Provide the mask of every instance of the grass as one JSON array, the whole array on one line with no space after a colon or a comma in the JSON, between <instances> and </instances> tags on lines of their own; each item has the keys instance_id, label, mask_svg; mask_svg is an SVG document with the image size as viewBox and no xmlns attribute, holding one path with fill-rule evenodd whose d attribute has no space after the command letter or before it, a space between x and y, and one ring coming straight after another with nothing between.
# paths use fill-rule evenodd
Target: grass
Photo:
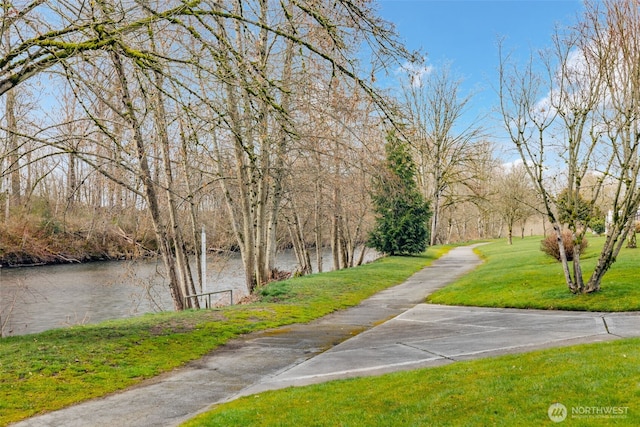
<instances>
[{"instance_id":1,"label":"grass","mask_svg":"<svg viewBox=\"0 0 640 427\"><path fill-rule=\"evenodd\" d=\"M308 276L271 284L264 289L262 299L256 303L209 310L164 313L50 331L37 334L0 339L0 426L44 412L50 411L126 388L158 374L168 371L200 357L233 338L250 332L289 324L309 321L337 310L352 306L381 290L401 282L447 251L448 247L434 247L421 257L390 257L356 268Z\"/></svg>"},{"instance_id":2,"label":"grass","mask_svg":"<svg viewBox=\"0 0 640 427\"><path fill-rule=\"evenodd\" d=\"M640 426L640 365L639 338L618 341L547 350L457 363L441 367L389 374L383 376L342 380L317 385L279 390L246 397L222 405L185 423L183 427L206 426L443 426L530 426L553 425L547 412L550 405L557 402L566 406L568 413L565 425L572 426L613 425ZM594 408L603 411L615 411L619 415L606 418L593 414Z\"/></svg>"},{"instance_id":3,"label":"grass","mask_svg":"<svg viewBox=\"0 0 640 427\"><path fill-rule=\"evenodd\" d=\"M640 249L629 249L623 248L616 261L604 277L600 292L583 295L574 295L570 293L565 283L560 263L539 251L541 237L532 237L521 240L517 238L512 246L508 246L504 240L496 241L476 248L476 252L485 260L484 264L454 283L430 295L427 300L432 303L454 305L592 311L633 311L640 310L640 286L638 286L638 267L640 263ZM581 258L586 281L593 269L604 241L604 237L591 237L586 252Z\"/></svg>"},{"instance_id":4,"label":"grass","mask_svg":"<svg viewBox=\"0 0 640 427\"><path fill-rule=\"evenodd\" d=\"M554 425L547 412L551 404L559 402L567 408L566 425L577 426L606 425L640 426L640 339L635 338L595 344L589 344L457 363L441 367L363 378L337 381L305 387L284 389L246 397L218 406L184 424L185 427L202 426L379 426L395 425L419 426ZM486 262L474 271L430 296L428 300L435 303L479 306L608 311L638 310L640 306L640 289L637 285L637 273L640 260L640 250L625 249L605 278L602 291L593 295L573 295L567 290L559 263L539 251L540 237L515 241L513 246L497 241L476 248ZM603 238L590 238L590 248L583 257L585 272L595 264ZM606 411L614 411L617 415L605 415Z\"/></svg>"},{"instance_id":5,"label":"grass","mask_svg":"<svg viewBox=\"0 0 640 427\"><path fill-rule=\"evenodd\" d=\"M187 426L322 426L451 425L455 426L514 425L553 425L546 412L551 404L559 401L569 409L567 425L640 425L640 338L546 350L452 364L447 366L287 389L246 397L220 406L188 422ZM232 337L255 330L310 320L352 305L391 285L401 282L447 249L433 247L425 257L392 257L355 269L310 276L272 284L264 290L259 303L215 310L154 315L0 340L0 425L118 390L202 356ZM634 285L640 251L625 250L604 280L602 293L574 297L565 287L559 265L538 251L540 238L528 238L509 247L502 240L477 248L487 263L429 299L434 302L509 307L612 311L639 309L640 292ZM585 268L595 262L601 240L591 238L591 248L584 256ZM584 413L593 410L624 412L609 418Z\"/></svg>"}]
</instances>

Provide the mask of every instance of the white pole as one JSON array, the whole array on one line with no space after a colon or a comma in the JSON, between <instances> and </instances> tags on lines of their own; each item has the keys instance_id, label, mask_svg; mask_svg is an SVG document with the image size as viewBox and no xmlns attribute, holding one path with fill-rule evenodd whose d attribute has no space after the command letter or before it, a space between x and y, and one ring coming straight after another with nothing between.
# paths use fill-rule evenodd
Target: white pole
<instances>
[{"instance_id":1,"label":"white pole","mask_svg":"<svg viewBox=\"0 0 640 427\"><path fill-rule=\"evenodd\" d=\"M206 248L206 234L204 225L202 225L201 242L201 266L202 272L201 270L202 281L201 285L202 289L202 293L207 293L207 282L206 278L207 268L207 262L206 257L207 253Z\"/></svg>"}]
</instances>

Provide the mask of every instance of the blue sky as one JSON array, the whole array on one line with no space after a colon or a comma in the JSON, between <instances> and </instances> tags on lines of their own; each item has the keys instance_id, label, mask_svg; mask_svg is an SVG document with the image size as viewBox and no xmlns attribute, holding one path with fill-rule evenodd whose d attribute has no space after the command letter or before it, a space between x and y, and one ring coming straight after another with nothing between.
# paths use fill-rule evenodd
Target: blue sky
<instances>
[{"instance_id":1,"label":"blue sky","mask_svg":"<svg viewBox=\"0 0 640 427\"><path fill-rule=\"evenodd\" d=\"M532 50L549 46L556 23L567 24L573 23L582 9L581 0L383 0L379 0L379 13L382 18L394 23L401 38L410 49L419 49L426 54L428 65L437 66L449 61L453 72L464 80L463 89L477 91L472 101L474 110L479 115L489 113L491 108L497 105L495 90L497 79L498 55L496 43L498 37L505 37L505 49L525 58Z\"/></svg>"}]
</instances>

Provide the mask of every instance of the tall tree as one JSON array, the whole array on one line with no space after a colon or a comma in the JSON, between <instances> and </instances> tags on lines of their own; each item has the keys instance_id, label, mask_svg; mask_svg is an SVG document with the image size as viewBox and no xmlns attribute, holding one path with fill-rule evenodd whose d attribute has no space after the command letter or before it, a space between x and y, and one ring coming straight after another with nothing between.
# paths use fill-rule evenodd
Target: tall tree
<instances>
[{"instance_id":1,"label":"tall tree","mask_svg":"<svg viewBox=\"0 0 640 427\"><path fill-rule=\"evenodd\" d=\"M3 158L7 165L3 174L8 176L9 182L6 203L7 209L10 203L16 204L21 198L20 159L18 137L17 99L18 89L7 92L5 96L4 115L5 126L3 126L5 137L5 146ZM5 27L3 18L3 31L0 35L0 40L4 50L8 52L9 48L12 44L12 30ZM9 13L9 5L6 3L2 3L3 14Z\"/></svg>"},{"instance_id":2,"label":"tall tree","mask_svg":"<svg viewBox=\"0 0 640 427\"><path fill-rule=\"evenodd\" d=\"M321 83L331 88L339 81L349 81L387 115L391 115L384 99L365 78L356 57L359 47L365 43L383 60L406 59L411 56L399 43L391 25L378 18L369 2L342 0L335 2L309 0L273 2L265 0L134 2L79 2L71 0L36 1L7 3L0 27L2 41L8 32L20 33L20 40L12 40L0 56L0 97L30 79L37 79L48 73L72 88L91 126L81 147L44 138L54 154L80 160L127 190L135 207L145 209L153 223L157 242L167 268L176 309L188 306L184 299L192 287L185 272L189 264L181 255L188 251L186 237L179 211L191 193L174 157L180 150L177 122L184 116L193 122L191 139L197 147L207 147L208 160L215 162L201 169L221 185L232 218L230 222L242 254L249 292L267 281L274 258L288 156L295 154L299 125L295 107L296 84L313 63L321 64L328 76ZM197 151L187 146L186 157ZM54 192L58 187L44 182ZM110 191L112 198L119 198L115 191ZM50 127L60 130L59 122Z\"/></svg>"},{"instance_id":3,"label":"tall tree","mask_svg":"<svg viewBox=\"0 0 640 427\"><path fill-rule=\"evenodd\" d=\"M640 197L638 182L640 171L639 150L640 134L638 122L640 103L640 2L636 0L612 1L586 1L584 15L575 27L557 31L551 53L521 67L508 68L507 57L502 57L500 71L500 94L504 123L544 204L545 212L556 233L566 285L572 293L587 293L599 291L603 277L616 258L637 213ZM583 182L596 170L600 178L588 189L592 200L596 200L605 186L616 185L615 197L612 202L613 221L596 266L586 282L579 256L581 243L586 229L579 214L584 193ZM576 256L570 265L565 252L562 237L562 222L566 222L572 233ZM549 171L558 170L558 164L563 167L560 173L551 177ZM566 193L560 198L560 190Z\"/></svg>"},{"instance_id":4,"label":"tall tree","mask_svg":"<svg viewBox=\"0 0 640 427\"><path fill-rule=\"evenodd\" d=\"M375 227L370 235L368 244L379 251L390 255L403 254L417 254L422 252L426 249L428 242L428 233L427 224L430 214L429 208L417 187L415 179L415 166L407 143L398 138L394 132L390 132L387 138L386 153L386 160L380 174L374 181L372 198L374 205L374 210L377 215Z\"/></svg>"},{"instance_id":5,"label":"tall tree","mask_svg":"<svg viewBox=\"0 0 640 427\"><path fill-rule=\"evenodd\" d=\"M467 171L471 170L479 152L476 146L480 141L482 130L479 124L479 118L474 118L468 123L464 122L472 96L461 94L462 81L454 76L448 64L440 67L421 68L408 67L408 78L403 84L403 92L406 115L412 129L411 144L414 151L418 171L417 176L420 187L426 199L430 202L433 213L431 220L430 244L434 246L441 232L441 220L443 212L447 205L461 202L454 192L458 184L465 184L470 177Z\"/></svg>"},{"instance_id":6,"label":"tall tree","mask_svg":"<svg viewBox=\"0 0 640 427\"><path fill-rule=\"evenodd\" d=\"M529 176L524 167L520 164L512 165L507 171L498 171L493 183L495 191L493 208L501 217L507 229L507 235L508 245L512 244L514 226L518 223L524 224L524 222L534 214L537 208L536 203L537 197Z\"/></svg>"}]
</instances>

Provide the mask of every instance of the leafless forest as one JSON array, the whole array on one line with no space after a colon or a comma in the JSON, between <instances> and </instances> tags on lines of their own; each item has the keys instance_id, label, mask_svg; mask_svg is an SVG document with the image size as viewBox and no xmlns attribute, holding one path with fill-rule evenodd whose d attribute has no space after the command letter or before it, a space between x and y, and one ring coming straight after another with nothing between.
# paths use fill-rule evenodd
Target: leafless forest
<instances>
[{"instance_id":1,"label":"leafless forest","mask_svg":"<svg viewBox=\"0 0 640 427\"><path fill-rule=\"evenodd\" d=\"M356 248L364 242L371 227L370 184L383 159L385 134L392 127L400 130L414 149L420 187L432 207L431 244L528 232L527 219L541 220L532 186L518 168L504 170L496 159L490 135L476 123L461 122L473 98L461 92L460 79L449 68L421 77L407 70L419 70L421 54L406 51L389 23L377 18L374 2L358 0L221 0L185 1L121 0L73 1L75 0L3 2L0 29L0 186L2 203L0 253L4 265L159 255L170 275L170 286L176 309L190 307L185 296L198 291L198 271L191 271L190 259L199 260L201 229L207 230L209 250L236 250L242 254L249 291L269 281L275 273L272 267L278 248L294 248L301 274L322 270L323 263L340 269L360 263ZM397 78L397 70L406 70L395 91L379 88L379 78ZM331 247L332 259L321 259L321 247Z\"/></svg>"}]
</instances>

